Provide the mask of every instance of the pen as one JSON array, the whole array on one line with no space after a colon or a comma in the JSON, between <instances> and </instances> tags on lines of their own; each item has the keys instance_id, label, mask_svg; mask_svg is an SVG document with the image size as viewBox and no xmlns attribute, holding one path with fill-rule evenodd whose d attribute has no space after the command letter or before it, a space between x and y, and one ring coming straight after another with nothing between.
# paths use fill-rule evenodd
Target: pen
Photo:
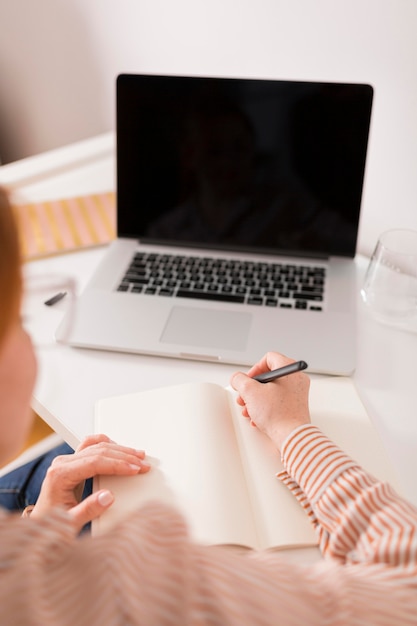
<instances>
[{"instance_id":1,"label":"pen","mask_svg":"<svg viewBox=\"0 0 417 626\"><path fill-rule=\"evenodd\" d=\"M271 382L277 378L291 374L306 369L309 365L304 361L300 360L300 361L295 362L277 369L269 371L253 377L256 381L263 383Z\"/></svg>"},{"instance_id":2,"label":"pen","mask_svg":"<svg viewBox=\"0 0 417 626\"><path fill-rule=\"evenodd\" d=\"M44 304L48 306L52 306L63 298L64 298L67 292L59 292L54 296L44 302Z\"/></svg>"}]
</instances>

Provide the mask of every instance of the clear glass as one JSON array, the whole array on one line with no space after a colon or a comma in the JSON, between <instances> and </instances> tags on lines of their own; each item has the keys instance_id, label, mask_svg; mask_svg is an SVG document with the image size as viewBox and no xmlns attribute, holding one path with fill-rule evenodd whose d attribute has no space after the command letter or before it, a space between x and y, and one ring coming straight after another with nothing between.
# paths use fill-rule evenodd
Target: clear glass
<instances>
[{"instance_id":1,"label":"clear glass","mask_svg":"<svg viewBox=\"0 0 417 626\"><path fill-rule=\"evenodd\" d=\"M31 337L35 347L56 347L55 331L65 317L65 324L61 342L66 343L69 337L74 319L76 286L74 281L71 277L58 274L35 274L24 270L24 286L22 306L22 321L25 328Z\"/></svg>"},{"instance_id":2,"label":"clear glass","mask_svg":"<svg viewBox=\"0 0 417 626\"><path fill-rule=\"evenodd\" d=\"M417 232L412 230L398 229L384 232L379 238L369 264L361 292L362 298L375 318L388 324L408 327L412 328L417 320Z\"/></svg>"}]
</instances>

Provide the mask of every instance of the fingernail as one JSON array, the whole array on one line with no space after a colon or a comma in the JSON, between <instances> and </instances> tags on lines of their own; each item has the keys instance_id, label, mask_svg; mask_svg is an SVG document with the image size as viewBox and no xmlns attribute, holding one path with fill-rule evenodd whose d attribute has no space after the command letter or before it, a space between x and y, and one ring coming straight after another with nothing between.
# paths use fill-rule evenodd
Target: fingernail
<instances>
[{"instance_id":1,"label":"fingernail","mask_svg":"<svg viewBox=\"0 0 417 626\"><path fill-rule=\"evenodd\" d=\"M142 464L136 463L138 464L130 463L129 465L130 469L131 469L138 472L141 470Z\"/></svg>"},{"instance_id":2,"label":"fingernail","mask_svg":"<svg viewBox=\"0 0 417 626\"><path fill-rule=\"evenodd\" d=\"M114 501L114 497L112 493L109 491L104 491L98 494L98 500L100 504L104 507L108 506L109 505Z\"/></svg>"},{"instance_id":3,"label":"fingernail","mask_svg":"<svg viewBox=\"0 0 417 626\"><path fill-rule=\"evenodd\" d=\"M145 461L143 461L139 464L130 464L130 468L135 471L140 472L142 469L151 467L150 466L150 464Z\"/></svg>"}]
</instances>

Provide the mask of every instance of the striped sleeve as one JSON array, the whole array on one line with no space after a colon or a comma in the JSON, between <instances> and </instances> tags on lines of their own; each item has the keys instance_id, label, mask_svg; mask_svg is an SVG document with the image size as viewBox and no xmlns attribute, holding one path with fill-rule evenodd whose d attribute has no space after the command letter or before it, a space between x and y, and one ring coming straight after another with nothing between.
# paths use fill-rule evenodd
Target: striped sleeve
<instances>
[{"instance_id":1,"label":"striped sleeve","mask_svg":"<svg viewBox=\"0 0 417 626\"><path fill-rule=\"evenodd\" d=\"M367 563L415 567L417 563L417 509L398 496L390 485L371 476L313 425L306 425L294 430L283 445L282 459L285 470L278 477L288 484L305 509L307 500L312 511L308 514L319 531L321 551L327 555L344 563Z\"/></svg>"},{"instance_id":2,"label":"striped sleeve","mask_svg":"<svg viewBox=\"0 0 417 626\"><path fill-rule=\"evenodd\" d=\"M247 624L261 626L289 626L335 624L339 626L401 626L415 626L417 611L417 572L400 566L391 568L391 576L382 579L376 575L378 565L343 565L330 558L308 566L286 560L282 553L270 551L240 554L220 547L196 545L190 540L183 517L169 507L149 503L106 535L76 539L69 516L58 511L47 520L26 520L0 517L0 623L5 626L115 626L179 626L241 626Z\"/></svg>"}]
</instances>

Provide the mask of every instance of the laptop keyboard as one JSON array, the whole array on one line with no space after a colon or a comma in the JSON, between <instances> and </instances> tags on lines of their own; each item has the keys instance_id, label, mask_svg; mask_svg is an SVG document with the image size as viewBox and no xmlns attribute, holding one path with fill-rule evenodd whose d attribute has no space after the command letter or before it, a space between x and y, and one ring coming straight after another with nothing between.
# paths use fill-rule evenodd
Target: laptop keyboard
<instances>
[{"instance_id":1,"label":"laptop keyboard","mask_svg":"<svg viewBox=\"0 0 417 626\"><path fill-rule=\"evenodd\" d=\"M294 308L321 311L323 306L326 272L324 267L293 264L253 262L193 256L150 253L135 253L130 265L117 289L119 291L157 295L165 297L177 297L274 307Z\"/></svg>"}]
</instances>

